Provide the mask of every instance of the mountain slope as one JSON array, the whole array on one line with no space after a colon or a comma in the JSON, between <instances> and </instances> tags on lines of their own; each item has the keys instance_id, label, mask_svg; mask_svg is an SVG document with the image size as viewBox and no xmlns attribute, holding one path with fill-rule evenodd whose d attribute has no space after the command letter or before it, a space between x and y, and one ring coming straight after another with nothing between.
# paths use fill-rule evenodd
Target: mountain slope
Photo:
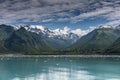
<instances>
[{"instance_id":1,"label":"mountain slope","mask_svg":"<svg viewBox=\"0 0 120 80\"><path fill-rule=\"evenodd\" d=\"M39 35L35 33L29 32L26 30L24 30L26 29L22 27L16 31L14 31L12 35L6 40L5 45L6 48L11 51L21 53L30 53L34 54L35 53L39 53L41 51L48 51L53 49L47 44L48 43L44 41Z\"/></svg>"},{"instance_id":2,"label":"mountain slope","mask_svg":"<svg viewBox=\"0 0 120 80\"><path fill-rule=\"evenodd\" d=\"M14 32L14 28L10 26L6 25L0 25L0 51L1 53L5 51L6 51L6 49L4 45L5 40L10 37L13 32Z\"/></svg>"},{"instance_id":3,"label":"mountain slope","mask_svg":"<svg viewBox=\"0 0 120 80\"><path fill-rule=\"evenodd\" d=\"M96 29L84 36L79 39L76 43L72 45L71 49L75 50L73 49L79 50L83 50L88 51L86 50L90 51L103 50L110 46L119 36L120 38L120 30L119 29L107 28L98 28L100 29Z\"/></svg>"},{"instance_id":4,"label":"mountain slope","mask_svg":"<svg viewBox=\"0 0 120 80\"><path fill-rule=\"evenodd\" d=\"M106 51L106 53L113 54L120 54L120 38L118 38Z\"/></svg>"},{"instance_id":5,"label":"mountain slope","mask_svg":"<svg viewBox=\"0 0 120 80\"><path fill-rule=\"evenodd\" d=\"M72 40L64 39L54 38L44 37L45 41L49 43L54 49L58 50L63 49L71 45L72 44Z\"/></svg>"},{"instance_id":6,"label":"mountain slope","mask_svg":"<svg viewBox=\"0 0 120 80\"><path fill-rule=\"evenodd\" d=\"M69 46L75 42L77 42L75 41L81 37L79 36L78 35L68 31L65 29L66 30L58 29L52 30L42 26L30 26L24 25L26 26L22 26L28 31L33 32L39 34L42 38L43 39L47 42L54 48L57 50L63 49Z\"/></svg>"}]
</instances>

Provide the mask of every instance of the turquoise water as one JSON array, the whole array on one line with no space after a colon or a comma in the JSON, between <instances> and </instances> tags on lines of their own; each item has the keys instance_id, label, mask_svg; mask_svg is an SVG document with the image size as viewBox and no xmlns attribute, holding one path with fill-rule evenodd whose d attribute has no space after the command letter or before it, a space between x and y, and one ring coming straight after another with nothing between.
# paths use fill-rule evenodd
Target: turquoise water
<instances>
[{"instance_id":1,"label":"turquoise water","mask_svg":"<svg viewBox=\"0 0 120 80\"><path fill-rule=\"evenodd\" d=\"M120 58L74 58L67 58L63 57L63 58L54 57L48 58L0 58L0 80L120 80Z\"/></svg>"}]
</instances>

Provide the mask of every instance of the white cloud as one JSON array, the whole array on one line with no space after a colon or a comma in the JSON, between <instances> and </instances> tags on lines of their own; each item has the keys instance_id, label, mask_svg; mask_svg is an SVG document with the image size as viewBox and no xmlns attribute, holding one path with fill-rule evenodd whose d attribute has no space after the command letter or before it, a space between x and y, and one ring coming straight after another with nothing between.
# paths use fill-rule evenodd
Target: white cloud
<instances>
[{"instance_id":1,"label":"white cloud","mask_svg":"<svg viewBox=\"0 0 120 80\"><path fill-rule=\"evenodd\" d=\"M85 13L83 13L78 16L74 17L75 18L79 18L81 19L84 18L82 19L92 17L104 14L108 13L114 10L113 9L113 8L108 7L104 7L104 8L97 9L97 10Z\"/></svg>"},{"instance_id":2,"label":"white cloud","mask_svg":"<svg viewBox=\"0 0 120 80\"><path fill-rule=\"evenodd\" d=\"M52 30L52 31L56 33L56 35L64 34L68 34L69 33L71 29L66 26L65 25L64 29L60 29L60 28Z\"/></svg>"},{"instance_id":3,"label":"white cloud","mask_svg":"<svg viewBox=\"0 0 120 80\"><path fill-rule=\"evenodd\" d=\"M99 17L106 18L104 19L111 20L118 20L119 19L120 21L120 13L119 15L120 11L120 6L116 6L118 7L109 7L97 8L96 10L84 13L81 14L77 16L73 17L71 17L72 21L74 22L78 22L88 18Z\"/></svg>"},{"instance_id":4,"label":"white cloud","mask_svg":"<svg viewBox=\"0 0 120 80\"><path fill-rule=\"evenodd\" d=\"M45 19L47 20L42 20L42 22L49 22L55 20L53 19Z\"/></svg>"},{"instance_id":5,"label":"white cloud","mask_svg":"<svg viewBox=\"0 0 120 80\"><path fill-rule=\"evenodd\" d=\"M59 0L26 0L27 1L21 0L5 0L5 1L0 3L0 23L4 22L5 23L9 23L16 22L20 23L21 22L41 22L58 21L65 21L78 22L90 17L100 16L101 15L106 18L109 19L119 19L120 15L119 13L120 9L119 0L113 0L109 1L105 0L98 0L100 1L92 0ZM78 16L70 11L77 10L81 12L82 13ZM96 8L96 10L90 11L94 8Z\"/></svg>"},{"instance_id":6,"label":"white cloud","mask_svg":"<svg viewBox=\"0 0 120 80\"><path fill-rule=\"evenodd\" d=\"M106 17L107 17L108 20L120 20L120 7L116 7L111 10L113 11L109 13L103 16Z\"/></svg>"},{"instance_id":7,"label":"white cloud","mask_svg":"<svg viewBox=\"0 0 120 80\"><path fill-rule=\"evenodd\" d=\"M77 30L72 30L72 33L74 33L80 36L86 35L89 31L90 30L86 30L76 29Z\"/></svg>"},{"instance_id":8,"label":"white cloud","mask_svg":"<svg viewBox=\"0 0 120 80\"><path fill-rule=\"evenodd\" d=\"M41 25L33 25L29 26L32 28L36 28L42 30L42 31L45 30L46 27Z\"/></svg>"},{"instance_id":9,"label":"white cloud","mask_svg":"<svg viewBox=\"0 0 120 80\"><path fill-rule=\"evenodd\" d=\"M99 15L105 14L110 12L114 9L109 7L103 7L105 8L98 9L95 11L87 13L82 14L81 17L84 17L82 18L87 17L93 17Z\"/></svg>"},{"instance_id":10,"label":"white cloud","mask_svg":"<svg viewBox=\"0 0 120 80\"><path fill-rule=\"evenodd\" d=\"M86 30L78 29L72 30L71 32L76 34L80 36L86 35L88 33L95 29L97 27L90 27L90 28Z\"/></svg>"},{"instance_id":11,"label":"white cloud","mask_svg":"<svg viewBox=\"0 0 120 80\"><path fill-rule=\"evenodd\" d=\"M63 30L65 32L66 32L70 31L70 27L69 29L66 25Z\"/></svg>"},{"instance_id":12,"label":"white cloud","mask_svg":"<svg viewBox=\"0 0 120 80\"><path fill-rule=\"evenodd\" d=\"M103 25L109 25L114 27L120 25L120 20L112 20L114 21L110 21Z\"/></svg>"},{"instance_id":13,"label":"white cloud","mask_svg":"<svg viewBox=\"0 0 120 80\"><path fill-rule=\"evenodd\" d=\"M59 28L57 29L52 30L57 34L55 35L65 34L72 33L76 34L80 37L87 34L88 33L95 29L97 27L91 27L85 30L79 28L75 29L72 29L66 26L62 29Z\"/></svg>"}]
</instances>

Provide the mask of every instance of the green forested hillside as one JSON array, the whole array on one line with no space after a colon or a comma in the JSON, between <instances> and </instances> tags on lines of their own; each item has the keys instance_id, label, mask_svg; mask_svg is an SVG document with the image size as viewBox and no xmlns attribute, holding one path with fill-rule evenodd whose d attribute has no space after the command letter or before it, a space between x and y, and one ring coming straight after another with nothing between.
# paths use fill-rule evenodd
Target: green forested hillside
<instances>
[{"instance_id":1,"label":"green forested hillside","mask_svg":"<svg viewBox=\"0 0 120 80\"><path fill-rule=\"evenodd\" d=\"M118 38L106 51L106 53L111 54L120 54L120 38Z\"/></svg>"},{"instance_id":2,"label":"green forested hillside","mask_svg":"<svg viewBox=\"0 0 120 80\"><path fill-rule=\"evenodd\" d=\"M1 53L7 50L4 45L6 39L9 38L14 31L13 27L6 25L0 25L0 51Z\"/></svg>"},{"instance_id":3,"label":"green forested hillside","mask_svg":"<svg viewBox=\"0 0 120 80\"><path fill-rule=\"evenodd\" d=\"M49 51L53 51L54 49L48 44L50 43L48 43L37 34L32 32L27 31L25 28L21 27L20 29L16 30L11 26L5 25L0 25L0 53L20 53L29 54L27 53L32 54L40 54L40 52Z\"/></svg>"},{"instance_id":4,"label":"green forested hillside","mask_svg":"<svg viewBox=\"0 0 120 80\"><path fill-rule=\"evenodd\" d=\"M0 25L0 52L1 54L10 53L14 53L31 54L65 54L91 54L95 53L112 54L119 54L120 52L120 29L116 28L99 28L94 30L86 35L82 37L75 43L69 47L68 46L70 45L71 41L67 39L61 40L62 39L53 38L43 37L43 36L33 32L31 32L27 30L23 27L20 27L22 28L15 30L12 26L4 25ZM68 47L67 49L65 48Z\"/></svg>"},{"instance_id":5,"label":"green forested hillside","mask_svg":"<svg viewBox=\"0 0 120 80\"><path fill-rule=\"evenodd\" d=\"M18 52L31 53L35 54L33 53L40 53L42 51L48 51L52 50L52 49L48 43L43 40L40 36L35 33L29 32L22 27L18 30L13 32L13 34L6 40L5 45L6 48L11 51Z\"/></svg>"},{"instance_id":6,"label":"green forested hillside","mask_svg":"<svg viewBox=\"0 0 120 80\"><path fill-rule=\"evenodd\" d=\"M119 37L120 37L120 30L119 29L105 28L98 28L100 29L96 29L84 36L80 39L74 44L72 45L70 49L75 50L79 50L88 51L86 50L91 51L95 51L104 50L110 46L110 44L111 46L113 42Z\"/></svg>"},{"instance_id":7,"label":"green forested hillside","mask_svg":"<svg viewBox=\"0 0 120 80\"><path fill-rule=\"evenodd\" d=\"M47 39L45 36L44 38L46 41L47 42L51 45L54 49L59 50L63 49L71 45L72 41L73 40L68 39L64 39L52 38L47 37Z\"/></svg>"}]
</instances>

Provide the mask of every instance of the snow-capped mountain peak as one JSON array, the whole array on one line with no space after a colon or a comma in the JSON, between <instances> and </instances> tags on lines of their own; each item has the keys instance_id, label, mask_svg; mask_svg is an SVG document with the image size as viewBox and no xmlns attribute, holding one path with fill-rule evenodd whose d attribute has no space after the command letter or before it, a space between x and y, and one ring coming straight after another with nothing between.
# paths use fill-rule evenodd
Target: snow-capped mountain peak
<instances>
[{"instance_id":1,"label":"snow-capped mountain peak","mask_svg":"<svg viewBox=\"0 0 120 80\"><path fill-rule=\"evenodd\" d=\"M91 29L86 30L78 29L74 29L74 30L70 28L66 27L65 27L62 29L59 28L55 29L50 29L41 25L29 25L31 26L26 25L24 26L18 26L17 29L21 28L19 27L24 27L26 30L37 33L38 34L39 34L44 37L55 38L69 40L67 39L72 40L74 41L72 42L74 42L82 36L87 34L87 33L91 31Z\"/></svg>"}]
</instances>

